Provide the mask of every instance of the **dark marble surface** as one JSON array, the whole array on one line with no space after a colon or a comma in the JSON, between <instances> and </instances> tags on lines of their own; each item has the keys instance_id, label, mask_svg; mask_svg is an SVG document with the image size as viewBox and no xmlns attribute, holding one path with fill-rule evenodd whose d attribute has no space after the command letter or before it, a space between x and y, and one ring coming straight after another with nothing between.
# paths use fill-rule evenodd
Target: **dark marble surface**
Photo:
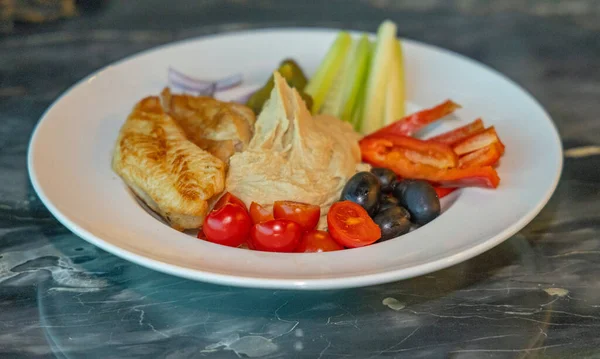
<instances>
[{"instance_id":1,"label":"dark marble surface","mask_svg":"<svg viewBox=\"0 0 600 359\"><path fill-rule=\"evenodd\" d=\"M12 35L0 37L0 301L0 357L5 358L192 358L281 357L340 358L397 357L446 358L600 357L600 99L600 20L597 1L451 1L424 1L415 6L399 1L218 1L126 1L89 3L79 18L40 26L17 25ZM268 291L222 287L188 281L144 269L104 252L71 234L46 211L29 185L25 159L29 135L45 108L66 88L95 69L140 50L175 40L211 33L250 28L297 25L339 27L373 31L385 16L398 22L401 35L450 48L496 68L527 88L548 110L560 130L566 151L565 166L559 187L549 204L529 226L505 243L465 263L415 279L361 289L315 292Z\"/></svg>"}]
</instances>

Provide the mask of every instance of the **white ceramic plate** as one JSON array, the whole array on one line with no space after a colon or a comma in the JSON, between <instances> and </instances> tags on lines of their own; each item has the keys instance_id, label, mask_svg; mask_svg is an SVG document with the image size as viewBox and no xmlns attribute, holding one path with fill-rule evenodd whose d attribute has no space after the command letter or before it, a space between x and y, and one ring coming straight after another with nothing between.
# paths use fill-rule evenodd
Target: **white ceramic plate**
<instances>
[{"instance_id":1,"label":"white ceramic plate","mask_svg":"<svg viewBox=\"0 0 600 359\"><path fill-rule=\"evenodd\" d=\"M473 189L460 190L443 200L443 214L428 225L399 238L364 248L317 254L287 254L252 251L216 245L173 230L155 218L141 207L110 167L111 152L119 130L133 106L142 97L159 93L166 84L167 67L172 66L186 73L203 78L220 78L241 71L249 87L261 85L282 59L289 57L296 59L311 75L334 38L337 31L326 30L285 29L243 32L188 40L147 51L111 65L87 77L63 94L43 115L33 135L29 149L28 166L33 185L41 199L56 218L77 235L103 249L125 259L156 270L191 279L235 286L310 289L326 289L372 285L421 275L464 261L493 247L513 235L534 218L548 201L557 184L562 166L562 148L557 132L547 113L529 94L499 73L455 53L409 40L404 41L409 109L430 107L450 98L463 105L456 118L443 121L432 133L440 132L461 125L481 116L488 125L494 125L506 145L506 153L498 170L502 182L497 190ZM233 97L245 89L223 95Z\"/></svg>"}]
</instances>

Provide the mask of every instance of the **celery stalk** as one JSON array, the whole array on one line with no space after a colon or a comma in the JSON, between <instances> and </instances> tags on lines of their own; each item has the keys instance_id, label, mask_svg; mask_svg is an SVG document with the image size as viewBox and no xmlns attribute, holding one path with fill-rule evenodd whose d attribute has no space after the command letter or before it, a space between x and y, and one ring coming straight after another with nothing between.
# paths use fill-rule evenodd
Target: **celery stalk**
<instances>
[{"instance_id":1,"label":"celery stalk","mask_svg":"<svg viewBox=\"0 0 600 359\"><path fill-rule=\"evenodd\" d=\"M370 41L366 35L363 35L358 42L356 46L356 51L353 55L352 62L348 74L349 83L344 88L344 93L342 107L339 116L342 120L352 122L352 114L355 109L360 98L361 89L365 88L365 82L367 78L369 69L369 62L371 54L371 45Z\"/></svg>"},{"instance_id":2,"label":"celery stalk","mask_svg":"<svg viewBox=\"0 0 600 359\"><path fill-rule=\"evenodd\" d=\"M405 116L405 91L404 74L402 50L400 40L397 40L394 47L394 52L390 69L390 73L389 82L387 88L385 108L385 114L384 125L390 124Z\"/></svg>"},{"instance_id":3,"label":"celery stalk","mask_svg":"<svg viewBox=\"0 0 600 359\"><path fill-rule=\"evenodd\" d=\"M352 48L346 58L343 65L338 72L328 93L325 101L321 108L320 112L334 116L348 122L352 121L352 114L360 91L364 84L368 70L368 61L370 56L371 48L370 42L367 36L363 35L359 40L353 40Z\"/></svg>"},{"instance_id":4,"label":"celery stalk","mask_svg":"<svg viewBox=\"0 0 600 359\"><path fill-rule=\"evenodd\" d=\"M350 48L352 41L350 34L346 32L340 32L336 39L330 48L315 74L310 80L304 91L313 97L313 103L312 112L317 113L323 104L337 74Z\"/></svg>"},{"instance_id":5,"label":"celery stalk","mask_svg":"<svg viewBox=\"0 0 600 359\"><path fill-rule=\"evenodd\" d=\"M370 67L369 75L366 86L365 100L363 112L363 117L360 129L365 134L373 132L383 126L385 113L386 93L388 87L390 67L395 50L397 26L392 22L386 19L380 26L378 30L375 48L371 62Z\"/></svg>"}]
</instances>

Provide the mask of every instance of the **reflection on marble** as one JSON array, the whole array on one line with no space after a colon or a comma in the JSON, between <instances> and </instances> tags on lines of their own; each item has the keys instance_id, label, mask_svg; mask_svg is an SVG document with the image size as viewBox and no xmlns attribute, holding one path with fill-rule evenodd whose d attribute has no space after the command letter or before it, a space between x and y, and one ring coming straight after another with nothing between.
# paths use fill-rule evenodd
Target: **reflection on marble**
<instances>
[{"instance_id":1,"label":"reflection on marble","mask_svg":"<svg viewBox=\"0 0 600 359\"><path fill-rule=\"evenodd\" d=\"M0 358L127 358L138 357L183 358L293 357L324 358L412 357L435 358L594 357L600 346L600 199L600 122L597 118L600 89L600 44L597 31L580 24L579 18L588 19L595 12L559 16L528 11L497 10L491 2L483 13L430 1L431 7L416 9L394 6L382 10L382 1L354 1L351 6L340 6L341 0L311 4L291 1L198 1L182 14L181 2L143 1L151 11L140 13L141 1L111 2L104 8L75 20L35 28L17 27L14 35L0 38L0 265ZM495 67L531 91L549 111L561 132L566 153L563 178L551 202L528 227L501 245L469 261L432 274L400 282L366 288L316 292L302 292L242 289L197 283L154 272L114 257L70 234L44 208L29 185L25 162L27 143L33 127L48 104L74 82L99 67L137 51L174 40L216 32L268 26L331 26L373 30L384 16L399 22L401 35L446 47Z\"/></svg>"}]
</instances>

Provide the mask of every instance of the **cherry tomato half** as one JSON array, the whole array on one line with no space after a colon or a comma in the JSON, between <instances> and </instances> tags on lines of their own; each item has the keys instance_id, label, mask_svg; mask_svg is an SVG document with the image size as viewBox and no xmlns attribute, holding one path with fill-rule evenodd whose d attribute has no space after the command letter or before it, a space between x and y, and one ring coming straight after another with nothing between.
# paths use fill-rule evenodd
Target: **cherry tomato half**
<instances>
[{"instance_id":1,"label":"cherry tomato half","mask_svg":"<svg viewBox=\"0 0 600 359\"><path fill-rule=\"evenodd\" d=\"M289 220L281 219L277 219L257 224L252 227L251 234L251 247L261 251L280 252L293 252L300 242L303 231L301 226L297 223Z\"/></svg>"},{"instance_id":2,"label":"cherry tomato half","mask_svg":"<svg viewBox=\"0 0 600 359\"><path fill-rule=\"evenodd\" d=\"M243 208L246 209L246 205L240 199L229 192L224 193L214 206L213 209L214 210L218 209L222 207L227 203L230 203L239 205Z\"/></svg>"},{"instance_id":3,"label":"cherry tomato half","mask_svg":"<svg viewBox=\"0 0 600 359\"><path fill-rule=\"evenodd\" d=\"M308 231L314 229L318 224L320 217L320 206L290 201L276 201L274 203L273 214L276 219L285 219L293 221L301 225L304 231Z\"/></svg>"},{"instance_id":4,"label":"cherry tomato half","mask_svg":"<svg viewBox=\"0 0 600 359\"><path fill-rule=\"evenodd\" d=\"M203 227L200 233L204 232L207 241L233 247L237 247L246 241L252 227L252 221L246 209L231 203L226 203L221 207L210 212L205 219Z\"/></svg>"},{"instance_id":5,"label":"cherry tomato half","mask_svg":"<svg viewBox=\"0 0 600 359\"><path fill-rule=\"evenodd\" d=\"M341 201L333 204L328 212L327 219L329 233L334 240L341 245L352 248L365 246L373 243L381 237L381 231L379 227L370 217L367 212L362 206L350 201Z\"/></svg>"},{"instance_id":6,"label":"cherry tomato half","mask_svg":"<svg viewBox=\"0 0 600 359\"><path fill-rule=\"evenodd\" d=\"M261 223L271 220L275 219L274 218L273 214L269 211L256 202L252 202L249 209L250 217L251 217L254 224Z\"/></svg>"},{"instance_id":7,"label":"cherry tomato half","mask_svg":"<svg viewBox=\"0 0 600 359\"><path fill-rule=\"evenodd\" d=\"M296 252L323 252L341 250L344 248L333 240L330 235L325 231L313 230L304 234L301 241L299 245L296 249Z\"/></svg>"}]
</instances>

